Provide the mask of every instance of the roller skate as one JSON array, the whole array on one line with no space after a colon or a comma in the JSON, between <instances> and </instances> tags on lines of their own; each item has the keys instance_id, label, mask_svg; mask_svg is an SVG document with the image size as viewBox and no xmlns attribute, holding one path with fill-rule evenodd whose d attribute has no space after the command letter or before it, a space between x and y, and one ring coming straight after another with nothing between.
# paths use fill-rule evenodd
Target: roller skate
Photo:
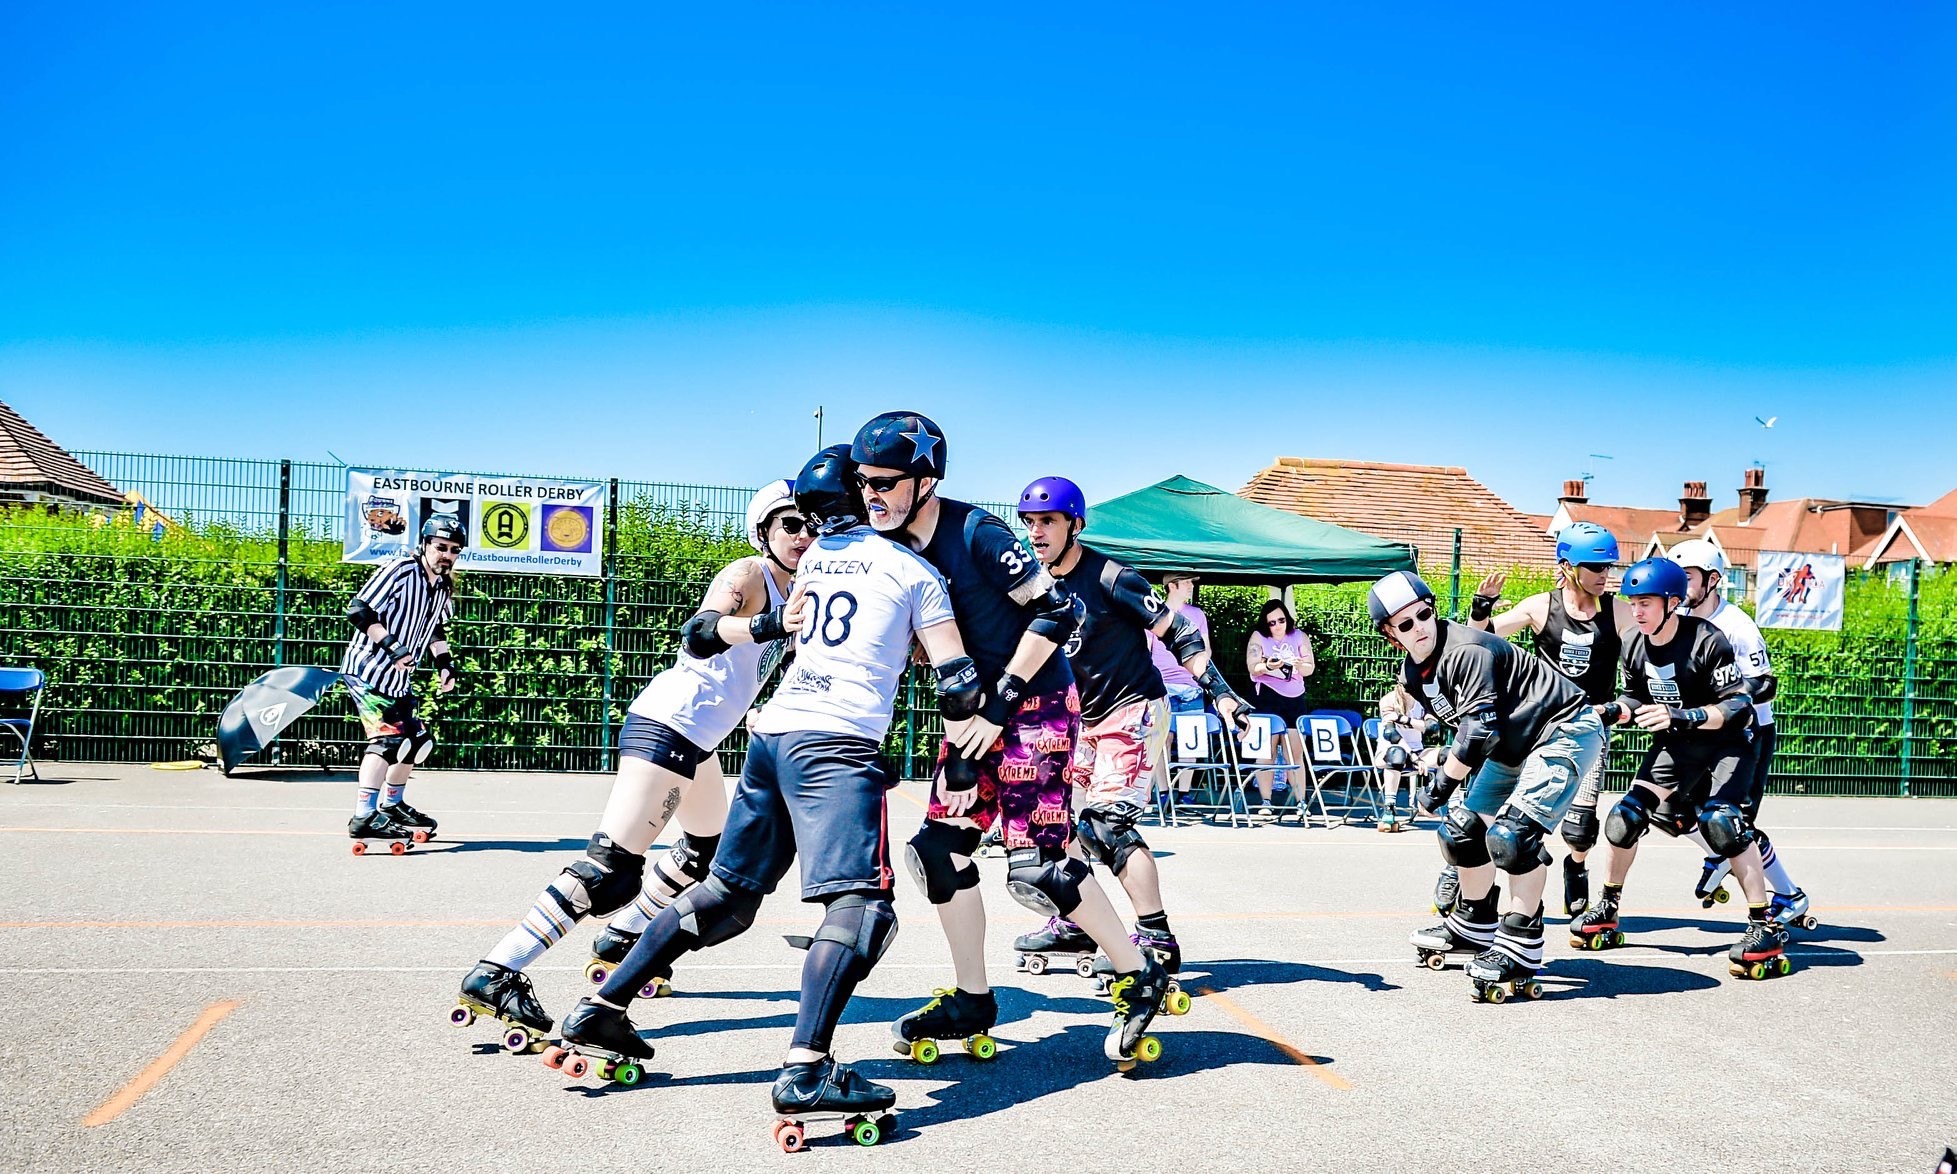
<instances>
[{"instance_id":1,"label":"roller skate","mask_svg":"<svg viewBox=\"0 0 1957 1174\"><path fill-rule=\"evenodd\" d=\"M1539 1000L1544 990L1536 977L1541 967L1543 944L1543 928L1540 908L1534 916L1512 913L1504 915L1493 945L1468 963L1465 971L1473 983L1473 1001L1500 1004L1513 995Z\"/></svg>"},{"instance_id":2,"label":"roller skate","mask_svg":"<svg viewBox=\"0 0 1957 1174\"><path fill-rule=\"evenodd\" d=\"M1128 938L1144 955L1153 956L1169 976L1168 989L1162 1009L1172 1016L1187 1014L1192 1004L1191 996L1181 986L1177 978L1182 962L1179 945L1173 934L1138 927ZM1117 972L1110 959L1103 953L1093 960L1093 970L1097 983L1097 995L1106 996Z\"/></svg>"},{"instance_id":3,"label":"roller skate","mask_svg":"<svg viewBox=\"0 0 1957 1174\"><path fill-rule=\"evenodd\" d=\"M1564 904L1566 914L1573 918L1579 917L1589 908L1589 875L1585 863L1567 855L1563 860Z\"/></svg>"},{"instance_id":4,"label":"roller skate","mask_svg":"<svg viewBox=\"0 0 1957 1174\"><path fill-rule=\"evenodd\" d=\"M643 934L620 930L608 925L594 939L591 960L584 969L584 975L592 985L602 986ZM639 998L669 997L672 992L670 981L663 977L655 977L640 989Z\"/></svg>"},{"instance_id":5,"label":"roller skate","mask_svg":"<svg viewBox=\"0 0 1957 1174\"><path fill-rule=\"evenodd\" d=\"M1493 939L1497 926L1496 910L1499 904L1500 886L1495 884L1482 899L1457 901L1440 924L1412 933L1409 939L1416 949L1418 963L1434 971L1442 971L1452 959L1462 962L1487 948Z\"/></svg>"},{"instance_id":6,"label":"roller skate","mask_svg":"<svg viewBox=\"0 0 1957 1174\"><path fill-rule=\"evenodd\" d=\"M1003 858L1008 854L1003 841L1004 821L994 823L982 836L974 856L981 858Z\"/></svg>"},{"instance_id":7,"label":"roller skate","mask_svg":"<svg viewBox=\"0 0 1957 1174\"><path fill-rule=\"evenodd\" d=\"M1109 996L1114 1004L1114 1016L1104 1043L1104 1054L1122 1072L1132 1071L1138 1061L1152 1062L1160 1058L1163 1049L1159 1039L1144 1032L1161 1008L1168 991L1168 975L1151 954L1142 953L1143 967L1137 971L1117 974L1110 985Z\"/></svg>"},{"instance_id":8,"label":"roller skate","mask_svg":"<svg viewBox=\"0 0 1957 1174\"><path fill-rule=\"evenodd\" d=\"M434 839L438 825L436 820L424 814L402 801L392 805L387 805L380 808L392 820L410 831L413 842L420 843Z\"/></svg>"},{"instance_id":9,"label":"roller skate","mask_svg":"<svg viewBox=\"0 0 1957 1174\"><path fill-rule=\"evenodd\" d=\"M489 961L481 961L463 980L456 1006L448 1018L454 1027L471 1027L479 1014L499 1020L508 1027L502 1038L503 1045L511 1054L524 1054L541 1049L554 1023L536 999L529 979L522 973Z\"/></svg>"},{"instance_id":10,"label":"roller skate","mask_svg":"<svg viewBox=\"0 0 1957 1174\"><path fill-rule=\"evenodd\" d=\"M1056 916L1050 918L1043 928L1024 935L1015 940L1014 947L1018 951L1017 968L1037 977L1047 971L1054 957L1072 957L1074 969L1082 977L1092 977L1094 957L1099 948L1092 938L1071 921Z\"/></svg>"},{"instance_id":11,"label":"roller skate","mask_svg":"<svg viewBox=\"0 0 1957 1174\"><path fill-rule=\"evenodd\" d=\"M1803 890L1796 888L1792 894L1774 893L1771 898L1768 919L1788 928L1798 927L1808 931L1819 927L1819 919L1809 912L1810 900Z\"/></svg>"},{"instance_id":12,"label":"roller skate","mask_svg":"<svg viewBox=\"0 0 1957 1174\"><path fill-rule=\"evenodd\" d=\"M627 1086L636 1085L644 1075L643 1062L654 1058L654 1049L639 1036L625 1013L588 998L580 1001L562 1023L562 1044L544 1048L542 1059L546 1067L561 1071L572 1080L579 1080L589 1073L595 1073L599 1079Z\"/></svg>"},{"instance_id":13,"label":"roller skate","mask_svg":"<svg viewBox=\"0 0 1957 1174\"><path fill-rule=\"evenodd\" d=\"M941 1056L940 1040L961 1039L966 1052L976 1060L991 1060L997 1055L997 1042L986 1033L996 1024L998 1011L995 995L990 991L980 994L970 994L951 988L938 988L929 1002L892 1023L895 1051L928 1066Z\"/></svg>"},{"instance_id":14,"label":"roller skate","mask_svg":"<svg viewBox=\"0 0 1957 1174\"><path fill-rule=\"evenodd\" d=\"M1731 862L1724 857L1712 856L1704 858L1701 877L1695 886L1694 895L1700 901L1702 908L1711 908L1715 902L1723 904L1730 900L1730 894L1722 882L1730 873Z\"/></svg>"},{"instance_id":15,"label":"roller skate","mask_svg":"<svg viewBox=\"0 0 1957 1174\"><path fill-rule=\"evenodd\" d=\"M1619 897L1607 886L1604 895L1580 917L1571 922L1569 928L1571 945L1576 948L1597 951L1625 945L1625 936L1619 927Z\"/></svg>"},{"instance_id":16,"label":"roller skate","mask_svg":"<svg viewBox=\"0 0 1957 1174\"><path fill-rule=\"evenodd\" d=\"M1405 831L1410 825L1410 820L1403 820L1399 815L1394 807L1389 805L1382 809L1376 823L1376 831L1383 833L1395 833Z\"/></svg>"},{"instance_id":17,"label":"roller skate","mask_svg":"<svg viewBox=\"0 0 1957 1174\"><path fill-rule=\"evenodd\" d=\"M1454 909L1459 900L1458 871L1452 866L1447 866L1439 875L1435 884L1432 909L1435 914L1445 916Z\"/></svg>"},{"instance_id":18,"label":"roller skate","mask_svg":"<svg viewBox=\"0 0 1957 1174\"><path fill-rule=\"evenodd\" d=\"M352 840L352 855L359 856L383 850L394 856L405 855L419 838L408 828L396 822L378 807L374 812L354 817L349 821L348 832Z\"/></svg>"},{"instance_id":19,"label":"roller skate","mask_svg":"<svg viewBox=\"0 0 1957 1174\"><path fill-rule=\"evenodd\" d=\"M897 1115L888 1112L896 1100L894 1089L868 1080L848 1065L838 1064L831 1056L814 1062L785 1064L773 1088L772 1097L777 1118L772 1136L783 1152L796 1153L807 1146L807 1123L813 1120L841 1119L848 1137L859 1146L874 1146L897 1129Z\"/></svg>"},{"instance_id":20,"label":"roller skate","mask_svg":"<svg viewBox=\"0 0 1957 1174\"><path fill-rule=\"evenodd\" d=\"M1794 969L1791 960L1784 955L1788 937L1787 930L1775 921L1750 919L1744 936L1729 949L1729 972L1734 976L1760 980L1775 975L1786 975Z\"/></svg>"}]
</instances>

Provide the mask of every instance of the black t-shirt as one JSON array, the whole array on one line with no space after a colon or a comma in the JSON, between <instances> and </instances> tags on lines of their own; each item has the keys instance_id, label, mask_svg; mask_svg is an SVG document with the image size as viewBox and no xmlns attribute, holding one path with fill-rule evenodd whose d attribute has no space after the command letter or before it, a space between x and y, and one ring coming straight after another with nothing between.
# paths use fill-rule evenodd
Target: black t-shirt
<instances>
[{"instance_id":1,"label":"black t-shirt","mask_svg":"<svg viewBox=\"0 0 1957 1174\"><path fill-rule=\"evenodd\" d=\"M978 507L941 497L939 519L930 542L919 553L945 578L966 654L975 662L988 689L1004 673L1034 614L1028 603L1042 592L1052 577L1021 544L1003 521ZM1065 655L1054 653L1028 683L1031 693L1048 693L1063 689L1074 681Z\"/></svg>"},{"instance_id":2,"label":"black t-shirt","mask_svg":"<svg viewBox=\"0 0 1957 1174\"><path fill-rule=\"evenodd\" d=\"M1057 579L1074 598L1080 626L1064 647L1076 680L1085 721L1097 721L1131 702L1156 700L1166 695L1165 685L1152 659L1146 635L1168 612L1140 574L1083 545L1076 568Z\"/></svg>"},{"instance_id":3,"label":"black t-shirt","mask_svg":"<svg viewBox=\"0 0 1957 1174\"><path fill-rule=\"evenodd\" d=\"M1468 722L1496 731L1497 739L1488 757L1504 766L1519 767L1552 727L1574 716L1587 702L1580 688L1543 659L1495 635L1445 620L1438 620L1438 650L1424 666L1404 658L1399 681L1439 719L1458 729Z\"/></svg>"},{"instance_id":4,"label":"black t-shirt","mask_svg":"<svg viewBox=\"0 0 1957 1174\"><path fill-rule=\"evenodd\" d=\"M1536 652L1564 675L1575 681L1592 704L1602 705L1616 698L1617 671L1622 650L1622 637L1614 622L1613 595L1607 594L1600 597L1598 613L1587 621L1570 616L1565 606L1562 589L1549 592L1546 622L1534 639Z\"/></svg>"},{"instance_id":5,"label":"black t-shirt","mask_svg":"<svg viewBox=\"0 0 1957 1174\"><path fill-rule=\"evenodd\" d=\"M1716 625L1682 613L1677 616L1678 630L1667 644L1655 646L1643 632L1634 632L1625 643L1622 656L1624 689L1620 702L1631 706L1653 704L1679 708L1710 707L1728 699L1749 694L1730 643ZM1654 736L1660 740L1677 739L1746 741L1751 714L1749 709L1746 720L1727 723L1718 730L1662 731Z\"/></svg>"}]
</instances>

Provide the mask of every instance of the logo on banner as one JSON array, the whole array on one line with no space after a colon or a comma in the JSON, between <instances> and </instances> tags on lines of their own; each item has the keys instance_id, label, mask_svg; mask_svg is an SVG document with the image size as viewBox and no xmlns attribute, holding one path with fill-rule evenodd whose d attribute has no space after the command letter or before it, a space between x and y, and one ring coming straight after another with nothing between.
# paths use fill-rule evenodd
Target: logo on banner
<instances>
[{"instance_id":1,"label":"logo on banner","mask_svg":"<svg viewBox=\"0 0 1957 1174\"><path fill-rule=\"evenodd\" d=\"M569 553L591 553L593 549L593 507L573 505L552 505L544 508L541 548L546 551Z\"/></svg>"},{"instance_id":2,"label":"logo on banner","mask_svg":"<svg viewBox=\"0 0 1957 1174\"><path fill-rule=\"evenodd\" d=\"M1784 602L1791 604L1808 604L1818 579L1811 562L1803 561L1795 567L1783 568L1779 573L1775 587Z\"/></svg>"},{"instance_id":3,"label":"logo on banner","mask_svg":"<svg viewBox=\"0 0 1957 1174\"><path fill-rule=\"evenodd\" d=\"M483 507L478 535L479 545L488 548L506 550L524 549L528 547L532 528L530 508L523 504L499 501L486 503Z\"/></svg>"},{"instance_id":4,"label":"logo on banner","mask_svg":"<svg viewBox=\"0 0 1957 1174\"><path fill-rule=\"evenodd\" d=\"M389 496L374 494L366 497L362 511L362 517L369 531L377 534L395 536L405 533L407 524L403 503L397 499Z\"/></svg>"},{"instance_id":5,"label":"logo on banner","mask_svg":"<svg viewBox=\"0 0 1957 1174\"><path fill-rule=\"evenodd\" d=\"M456 517L464 533L464 546L469 545L469 537L473 532L471 521L471 507L473 503L466 499L449 499L426 497L420 497L419 502L419 520L424 523L434 515L444 514Z\"/></svg>"}]
</instances>

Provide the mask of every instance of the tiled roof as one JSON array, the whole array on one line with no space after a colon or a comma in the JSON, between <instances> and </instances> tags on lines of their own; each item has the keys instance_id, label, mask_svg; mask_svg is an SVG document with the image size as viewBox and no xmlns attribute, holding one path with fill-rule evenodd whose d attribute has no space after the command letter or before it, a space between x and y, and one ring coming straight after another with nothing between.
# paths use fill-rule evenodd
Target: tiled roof
<instances>
[{"instance_id":1,"label":"tiled roof","mask_svg":"<svg viewBox=\"0 0 1957 1174\"><path fill-rule=\"evenodd\" d=\"M1792 551L1852 556L1858 548L1867 549L1866 533L1856 533L1854 511L1844 502L1802 498L1768 502L1750 519L1742 523L1737 507L1717 512L1690 534L1659 535L1666 547L1687 536L1715 535L1731 564L1747 567L1756 566L1759 551Z\"/></svg>"},{"instance_id":2,"label":"tiled roof","mask_svg":"<svg viewBox=\"0 0 1957 1174\"><path fill-rule=\"evenodd\" d=\"M1238 494L1250 500L1387 539L1418 545L1424 566L1444 565L1451 559L1454 527L1462 529L1463 565L1479 571L1519 566L1553 567L1555 546L1543 528L1467 474L1464 468L1288 457L1279 457L1274 464L1256 473Z\"/></svg>"},{"instance_id":3,"label":"tiled roof","mask_svg":"<svg viewBox=\"0 0 1957 1174\"><path fill-rule=\"evenodd\" d=\"M1569 504L1565 507L1572 521L1588 521L1605 527L1617 538L1622 549L1642 548L1654 534L1674 534L1683 532L1679 510L1586 504Z\"/></svg>"},{"instance_id":4,"label":"tiled roof","mask_svg":"<svg viewBox=\"0 0 1957 1174\"><path fill-rule=\"evenodd\" d=\"M34 491L106 504L121 504L122 493L51 440L4 403L0 401L0 488Z\"/></svg>"},{"instance_id":5,"label":"tiled roof","mask_svg":"<svg viewBox=\"0 0 1957 1174\"><path fill-rule=\"evenodd\" d=\"M1957 563L1957 489L1928 505L1901 511L1885 533L1856 552L1857 561L1870 565L1893 563L1920 557L1935 563Z\"/></svg>"}]
</instances>

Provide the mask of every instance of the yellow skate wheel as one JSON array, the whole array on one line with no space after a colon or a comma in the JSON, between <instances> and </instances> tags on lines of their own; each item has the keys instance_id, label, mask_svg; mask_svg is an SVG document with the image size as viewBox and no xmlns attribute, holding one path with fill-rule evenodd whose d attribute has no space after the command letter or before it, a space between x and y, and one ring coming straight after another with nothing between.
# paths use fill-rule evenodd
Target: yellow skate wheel
<instances>
[{"instance_id":1,"label":"yellow skate wheel","mask_svg":"<svg viewBox=\"0 0 1957 1174\"><path fill-rule=\"evenodd\" d=\"M928 1065L936 1062L940 1055L940 1050L938 1045L934 1040L924 1039L913 1042L910 1049L910 1054L913 1059L920 1063Z\"/></svg>"},{"instance_id":2,"label":"yellow skate wheel","mask_svg":"<svg viewBox=\"0 0 1957 1174\"><path fill-rule=\"evenodd\" d=\"M980 1060L991 1060L997 1055L997 1045L995 1040L988 1035L980 1034L969 1038L965 1042L966 1051L974 1058Z\"/></svg>"},{"instance_id":3,"label":"yellow skate wheel","mask_svg":"<svg viewBox=\"0 0 1957 1174\"><path fill-rule=\"evenodd\" d=\"M610 973L609 965L602 961L593 959L584 969L584 975L587 981L595 985L602 985Z\"/></svg>"},{"instance_id":4,"label":"yellow skate wheel","mask_svg":"<svg viewBox=\"0 0 1957 1174\"><path fill-rule=\"evenodd\" d=\"M1166 1002L1166 1008L1171 1016L1179 1016L1187 1014L1191 1008L1192 1002L1190 995L1185 991L1177 990L1170 993Z\"/></svg>"},{"instance_id":5,"label":"yellow skate wheel","mask_svg":"<svg viewBox=\"0 0 1957 1174\"><path fill-rule=\"evenodd\" d=\"M1138 1045L1135 1054L1138 1059L1151 1063L1161 1058L1163 1051L1162 1042L1155 1036L1144 1036Z\"/></svg>"},{"instance_id":6,"label":"yellow skate wheel","mask_svg":"<svg viewBox=\"0 0 1957 1174\"><path fill-rule=\"evenodd\" d=\"M1763 980L1768 975L1768 969L1765 963L1759 962L1755 962L1748 969L1748 977L1754 980Z\"/></svg>"},{"instance_id":7,"label":"yellow skate wheel","mask_svg":"<svg viewBox=\"0 0 1957 1174\"><path fill-rule=\"evenodd\" d=\"M1523 993L1531 1000L1543 998L1544 990L1540 982L1532 980L1523 987Z\"/></svg>"}]
</instances>

